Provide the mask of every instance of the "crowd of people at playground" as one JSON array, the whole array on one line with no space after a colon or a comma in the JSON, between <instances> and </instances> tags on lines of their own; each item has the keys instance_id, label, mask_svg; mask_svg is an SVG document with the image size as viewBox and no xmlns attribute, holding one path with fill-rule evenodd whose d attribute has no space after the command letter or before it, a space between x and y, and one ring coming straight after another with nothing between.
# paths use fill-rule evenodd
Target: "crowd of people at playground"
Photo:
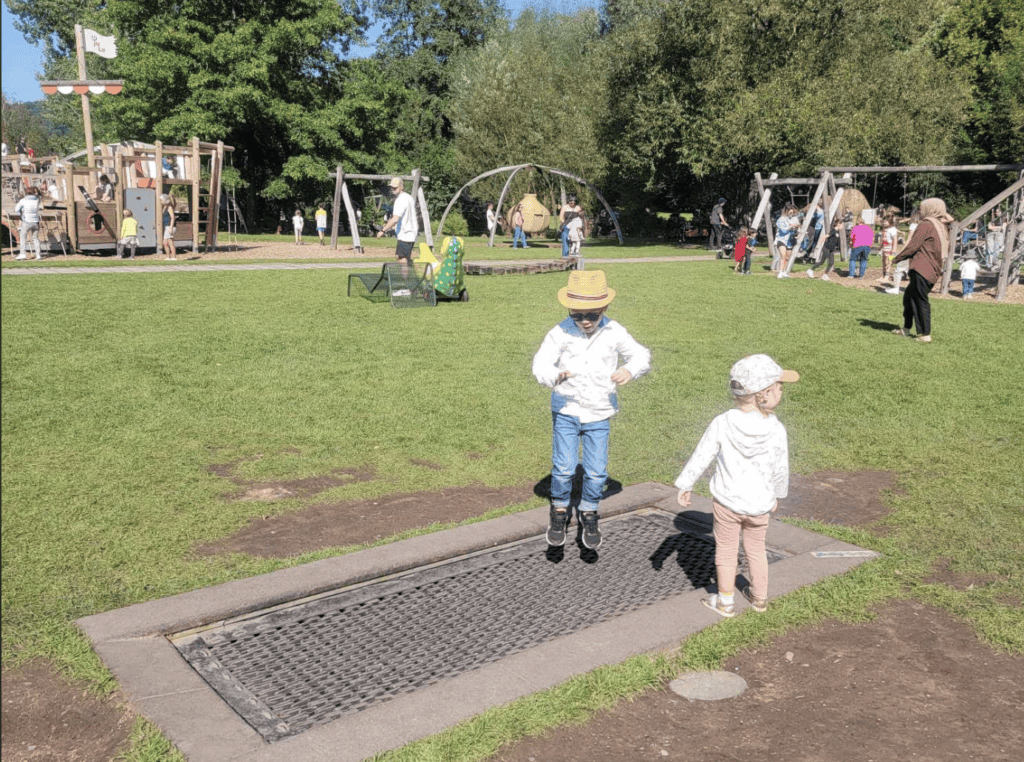
<instances>
[{"instance_id":1,"label":"crowd of people at playground","mask_svg":"<svg viewBox=\"0 0 1024 762\"><path fill-rule=\"evenodd\" d=\"M804 271L806 277L830 281L835 274L836 257L843 258L842 238L850 245L846 278L864 279L872 249L877 246L882 261L879 282L887 293L900 294L901 281L906 277L911 297L920 299L923 286L915 282L912 273L927 269L942 271L943 252L934 268L916 268L912 266L915 234L926 215L923 206L902 217L895 206L861 210L859 218L846 206L826 232L824 207L820 201L803 212L793 203L786 203L774 221L773 256L769 270L779 278L789 278L793 260L812 265ZM997 205L986 219L963 230L956 250L963 298L972 299L980 270L997 268L1004 247L1008 215ZM752 256L757 252L757 231L742 225L734 229L728 220L726 198L720 197L708 215L710 249L720 251L724 249L734 257L736 274L750 274ZM413 198L404 191L404 182L396 176L388 185L394 202L384 208L385 222L373 229L378 238L393 231L400 241L395 254L404 266L410 262L418 224ZM28 187L11 212L19 218L19 260L26 260L31 248L37 260L42 259L40 240L40 210L46 198L55 199L56 188ZM573 194L568 196L557 212L558 232L562 258L579 257L588 233L595 224ZM512 230L511 248L531 249L527 236L524 202L513 204L506 218L497 216L494 203L486 203L486 235L492 239L499 227ZM131 210L125 209L117 225L116 256L134 258L139 244L138 223ZM176 259L174 239L178 204L173 195L161 195L162 251L168 260ZM94 190L95 201L113 202L116 189L107 174L100 174ZM325 246L328 220L325 204L319 203L315 215L315 226L320 245ZM306 221L301 208L296 208L291 220L295 243L302 246ZM164 176L174 177L177 167L165 156ZM807 234L798 242L798 235L808 214ZM282 233L287 219L283 211L278 233Z\"/></svg>"},{"instance_id":2,"label":"crowd of people at playground","mask_svg":"<svg viewBox=\"0 0 1024 762\"><path fill-rule=\"evenodd\" d=\"M790 278L791 259L812 265L803 272L807 278L814 278L818 270L822 280L829 281L835 273L836 257L843 259L841 238L846 240L850 251L846 278L865 279L870 254L876 246L881 260L881 273L877 283L888 286L885 293L899 294L901 281L910 275L910 256L900 256L912 240L923 218L920 206L903 218L893 206L862 210L857 218L848 206L834 220L830 230L825 231L825 214L821 202L813 207L808 232L797 251L797 240L804 216L793 203L786 203L775 222L775 251L769 270L779 278ZM996 206L987 221L980 225L977 221L962 231L957 254L964 299L973 299L975 282L981 269L992 270L998 267L1005 243L1007 221L1001 207ZM741 226L733 233L724 214L725 199L719 199L710 216L712 229L711 248L727 246L735 258L734 272L750 275L752 255L756 252L756 233L748 227ZM819 246L822 235L825 241Z\"/></svg>"}]
</instances>

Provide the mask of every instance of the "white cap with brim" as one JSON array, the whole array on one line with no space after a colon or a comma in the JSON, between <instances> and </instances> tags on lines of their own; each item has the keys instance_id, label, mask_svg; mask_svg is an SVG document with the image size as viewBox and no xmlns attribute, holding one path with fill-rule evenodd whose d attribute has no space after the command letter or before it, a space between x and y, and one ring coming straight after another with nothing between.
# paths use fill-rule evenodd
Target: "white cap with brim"
<instances>
[{"instance_id":1,"label":"white cap with brim","mask_svg":"<svg viewBox=\"0 0 1024 762\"><path fill-rule=\"evenodd\" d=\"M743 396L754 394L768 388L778 381L790 383L798 381L800 377L796 371L784 369L768 356L763 354L755 354L742 359L733 366L730 373L730 390L734 395Z\"/></svg>"}]
</instances>

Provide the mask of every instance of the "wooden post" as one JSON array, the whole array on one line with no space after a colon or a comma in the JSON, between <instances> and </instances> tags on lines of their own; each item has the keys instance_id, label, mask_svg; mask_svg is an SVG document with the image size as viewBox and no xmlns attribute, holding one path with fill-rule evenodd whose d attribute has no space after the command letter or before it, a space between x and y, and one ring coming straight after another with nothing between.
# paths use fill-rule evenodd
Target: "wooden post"
<instances>
[{"instance_id":1,"label":"wooden post","mask_svg":"<svg viewBox=\"0 0 1024 762\"><path fill-rule=\"evenodd\" d=\"M423 226L427 245L432 249L434 244L429 218L429 212L424 192L422 187L418 187L417 194L424 225Z\"/></svg>"},{"instance_id":2,"label":"wooden post","mask_svg":"<svg viewBox=\"0 0 1024 762\"><path fill-rule=\"evenodd\" d=\"M78 239L76 205L74 190L73 165L68 163L64 168L64 178L66 205L66 225L68 233L70 245L73 251L78 251Z\"/></svg>"},{"instance_id":3,"label":"wooden post","mask_svg":"<svg viewBox=\"0 0 1024 762\"><path fill-rule=\"evenodd\" d=\"M416 208L417 198L419 194L420 180L420 169L413 169L411 174L412 180L412 187L410 190L413 208L413 214L416 215Z\"/></svg>"},{"instance_id":4,"label":"wooden post","mask_svg":"<svg viewBox=\"0 0 1024 762\"><path fill-rule=\"evenodd\" d=\"M89 167L95 167L95 162L89 98L88 92L81 94L85 137L86 137L87 161ZM76 24L75 26L78 72L80 80L86 80L85 50L83 26Z\"/></svg>"},{"instance_id":5,"label":"wooden post","mask_svg":"<svg viewBox=\"0 0 1024 762\"><path fill-rule=\"evenodd\" d=\"M1016 245L1018 234L1019 225L1016 218L1007 226L1004 238L1002 257L999 270L996 300L1002 302L1005 298L1011 274L1011 264L1016 258L1018 253Z\"/></svg>"},{"instance_id":6,"label":"wooden post","mask_svg":"<svg viewBox=\"0 0 1024 762\"><path fill-rule=\"evenodd\" d=\"M162 220L163 205L160 197L164 194L162 165L163 153L163 147L161 141L155 141L155 159L154 186L156 198L154 228L157 232L156 238L158 253L162 253L164 240L163 235L164 228Z\"/></svg>"},{"instance_id":7,"label":"wooden post","mask_svg":"<svg viewBox=\"0 0 1024 762\"><path fill-rule=\"evenodd\" d=\"M336 180L333 198L332 207L331 249L336 250L337 246L340 212L341 190L344 176L342 167L339 163L336 168L335 178Z\"/></svg>"},{"instance_id":8,"label":"wooden post","mask_svg":"<svg viewBox=\"0 0 1024 762\"><path fill-rule=\"evenodd\" d=\"M774 240L773 223L772 225L771 214L770 191L766 190L763 180L759 172L755 174L755 180L759 191L762 195L763 210L759 208L759 214L762 210L765 216L765 221L767 240L767 247L773 262L779 255ZM755 237L759 219L755 214L755 219L753 224L755 231ZM775 179L776 175L774 172L771 179Z\"/></svg>"},{"instance_id":9,"label":"wooden post","mask_svg":"<svg viewBox=\"0 0 1024 762\"><path fill-rule=\"evenodd\" d=\"M114 175L116 179L115 196L115 206L116 218L114 222L115 232L115 241L120 239L120 229L123 219L125 184L122 175L122 156L118 153L113 155L114 167Z\"/></svg>"},{"instance_id":10,"label":"wooden post","mask_svg":"<svg viewBox=\"0 0 1024 762\"><path fill-rule=\"evenodd\" d=\"M223 141L219 140L217 144L216 152L213 157L210 186L211 200L208 210L207 243L207 250L216 249L219 229L219 218L222 175L222 167L225 153Z\"/></svg>"},{"instance_id":11,"label":"wooden post","mask_svg":"<svg viewBox=\"0 0 1024 762\"><path fill-rule=\"evenodd\" d=\"M198 243L199 212L200 178L201 174L200 147L198 137L194 137L190 142L192 150L191 163L192 174L190 186L192 190L191 197L192 239L192 254L199 254Z\"/></svg>"},{"instance_id":12,"label":"wooden post","mask_svg":"<svg viewBox=\"0 0 1024 762\"><path fill-rule=\"evenodd\" d=\"M353 249L361 254L363 251L360 234L358 228L358 220L348 192L347 183L342 181L342 196L344 200L348 214L353 240Z\"/></svg>"},{"instance_id":13,"label":"wooden post","mask_svg":"<svg viewBox=\"0 0 1024 762\"><path fill-rule=\"evenodd\" d=\"M944 258L943 265L943 272L941 282L940 293L944 295L948 294L950 285L955 253L957 242L960 237L964 227L963 223L954 221L950 226L949 235L948 250L942 254Z\"/></svg>"}]
</instances>

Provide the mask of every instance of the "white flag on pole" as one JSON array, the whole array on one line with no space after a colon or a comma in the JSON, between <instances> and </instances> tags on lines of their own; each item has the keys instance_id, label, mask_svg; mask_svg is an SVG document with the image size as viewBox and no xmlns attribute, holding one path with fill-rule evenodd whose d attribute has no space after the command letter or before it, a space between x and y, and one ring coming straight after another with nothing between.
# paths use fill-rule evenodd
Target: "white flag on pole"
<instances>
[{"instance_id":1,"label":"white flag on pole","mask_svg":"<svg viewBox=\"0 0 1024 762\"><path fill-rule=\"evenodd\" d=\"M84 42L86 51L95 53L106 58L115 58L117 54L116 40L114 36L103 36L90 29L84 29Z\"/></svg>"}]
</instances>

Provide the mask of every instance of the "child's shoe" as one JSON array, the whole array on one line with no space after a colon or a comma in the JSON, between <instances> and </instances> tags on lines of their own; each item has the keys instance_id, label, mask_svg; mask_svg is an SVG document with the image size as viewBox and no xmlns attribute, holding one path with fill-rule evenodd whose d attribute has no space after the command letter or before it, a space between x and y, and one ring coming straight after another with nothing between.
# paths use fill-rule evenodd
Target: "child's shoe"
<instances>
[{"instance_id":1,"label":"child's shoe","mask_svg":"<svg viewBox=\"0 0 1024 762\"><path fill-rule=\"evenodd\" d=\"M563 546L565 542L566 527L568 523L569 515L568 509L559 510L551 505L549 516L549 526L546 534L546 538L549 546L558 547Z\"/></svg>"},{"instance_id":2,"label":"child's shoe","mask_svg":"<svg viewBox=\"0 0 1024 762\"><path fill-rule=\"evenodd\" d=\"M807 277L813 279L814 277L814 272L812 268L808 268L808 270L806 270L806 273Z\"/></svg>"},{"instance_id":3,"label":"child's shoe","mask_svg":"<svg viewBox=\"0 0 1024 762\"><path fill-rule=\"evenodd\" d=\"M600 546L602 542L602 537L598 525L598 515L596 511L580 511L579 515L582 526L582 542L585 547L592 550L597 550Z\"/></svg>"},{"instance_id":4,"label":"child's shoe","mask_svg":"<svg viewBox=\"0 0 1024 762\"><path fill-rule=\"evenodd\" d=\"M823 276L822 274L821 280L826 281L830 281L829 275L825 274Z\"/></svg>"},{"instance_id":5,"label":"child's shoe","mask_svg":"<svg viewBox=\"0 0 1024 762\"><path fill-rule=\"evenodd\" d=\"M735 604L726 605L718 594L714 594L707 598L702 598L701 603L705 606L711 609L723 617L730 618L735 616Z\"/></svg>"},{"instance_id":6,"label":"child's shoe","mask_svg":"<svg viewBox=\"0 0 1024 762\"><path fill-rule=\"evenodd\" d=\"M760 613L764 613L767 609L767 600L754 598L749 586L741 589L740 591L744 598L750 603L753 610Z\"/></svg>"}]
</instances>

